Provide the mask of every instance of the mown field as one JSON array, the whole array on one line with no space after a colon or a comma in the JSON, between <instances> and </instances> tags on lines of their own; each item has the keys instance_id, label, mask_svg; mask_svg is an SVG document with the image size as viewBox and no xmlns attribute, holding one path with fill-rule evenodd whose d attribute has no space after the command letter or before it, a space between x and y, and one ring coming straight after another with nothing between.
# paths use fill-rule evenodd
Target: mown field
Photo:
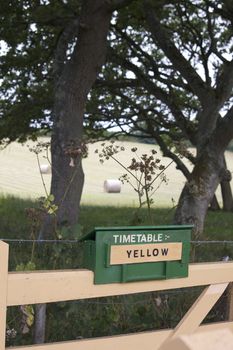
<instances>
[{"instance_id":1,"label":"mown field","mask_svg":"<svg viewBox=\"0 0 233 350\"><path fill-rule=\"evenodd\" d=\"M0 151L0 194L9 194L24 198L37 198L44 195L44 191L35 154L28 149L34 144L31 142L23 146L16 143L12 144L4 150ZM103 184L106 179L117 179L125 172L118 164L111 160L100 165L98 154L94 152L96 149L101 150L101 143L89 144L89 153L87 158L83 160L83 165L85 173L85 182L82 200L82 203L86 205L94 205L137 206L137 196L130 186L126 184L122 185L121 193L116 194L104 193L103 188ZM174 163L167 169L166 173L168 180L168 184L163 184L154 195L155 207L172 207L172 198L177 202L181 190L184 184L185 180L181 172L176 170ZM118 144L125 147L125 151L119 154L118 158L125 166L129 165L130 160L134 154L130 151L132 147L137 147L139 155L147 153L153 148L158 151L158 157L162 158L157 146L145 144L129 142L118 142ZM229 170L233 172L233 152L227 152L226 157ZM40 164L48 164L45 158L45 153L40 153ZM49 190L50 179L50 175L44 175L44 179L47 187ZM162 163L166 166L171 160L167 158L163 158ZM187 164L188 168L191 165Z\"/></svg>"}]
</instances>

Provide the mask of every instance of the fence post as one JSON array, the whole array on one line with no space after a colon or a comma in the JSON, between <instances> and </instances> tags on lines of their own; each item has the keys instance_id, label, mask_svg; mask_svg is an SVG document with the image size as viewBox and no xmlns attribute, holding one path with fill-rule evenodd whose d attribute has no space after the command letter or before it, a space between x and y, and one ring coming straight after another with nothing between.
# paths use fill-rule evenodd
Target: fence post
<instances>
[{"instance_id":1,"label":"fence post","mask_svg":"<svg viewBox=\"0 0 233 350\"><path fill-rule=\"evenodd\" d=\"M7 244L2 241L0 241L0 350L5 350L5 344L6 324L7 302L7 296L8 276L8 254L9 248L8 244Z\"/></svg>"},{"instance_id":2,"label":"fence post","mask_svg":"<svg viewBox=\"0 0 233 350\"><path fill-rule=\"evenodd\" d=\"M233 321L233 283L230 283L228 288L227 291L227 317L228 321Z\"/></svg>"}]
</instances>

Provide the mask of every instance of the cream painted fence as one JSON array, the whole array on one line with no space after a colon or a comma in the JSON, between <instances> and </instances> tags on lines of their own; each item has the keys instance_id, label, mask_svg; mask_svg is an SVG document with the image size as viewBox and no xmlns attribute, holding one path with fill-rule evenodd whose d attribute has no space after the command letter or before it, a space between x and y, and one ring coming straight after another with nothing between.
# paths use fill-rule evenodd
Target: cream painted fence
<instances>
[{"instance_id":1,"label":"cream painted fence","mask_svg":"<svg viewBox=\"0 0 233 350\"><path fill-rule=\"evenodd\" d=\"M211 331L199 332L189 335L182 335L171 340L162 345L161 350L233 350L233 332L228 329L216 329L218 330Z\"/></svg>"},{"instance_id":2,"label":"cream painted fence","mask_svg":"<svg viewBox=\"0 0 233 350\"><path fill-rule=\"evenodd\" d=\"M189 270L189 277L185 278L157 281L135 282L120 284L93 285L93 273L88 270L71 270L23 272L8 272L8 245L0 240L0 350L5 350L6 313L8 306L45 303L82 299L129 294L153 291L157 291L198 286L207 286L184 317L174 329L159 331L145 332L134 334L74 341L17 347L6 348L10 350L97 350L127 350L131 349L138 350L158 350L162 345L166 347L166 342L172 342L173 338L177 338L185 334L191 334L206 331L228 329L233 330L233 322L224 322L201 326L200 325L202 321L226 289L229 283L233 281L233 262L191 264Z\"/></svg>"}]
</instances>

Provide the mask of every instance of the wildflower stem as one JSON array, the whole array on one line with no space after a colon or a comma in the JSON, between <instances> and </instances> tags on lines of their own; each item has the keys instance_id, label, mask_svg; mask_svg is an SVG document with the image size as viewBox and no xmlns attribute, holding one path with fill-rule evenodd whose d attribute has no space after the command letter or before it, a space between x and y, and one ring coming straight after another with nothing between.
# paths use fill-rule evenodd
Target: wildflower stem
<instances>
[{"instance_id":1,"label":"wildflower stem","mask_svg":"<svg viewBox=\"0 0 233 350\"><path fill-rule=\"evenodd\" d=\"M46 197L47 197L49 196L46 186L42 172L40 166L40 162L38 153L36 153L37 162L41 178L44 190L45 190Z\"/></svg>"}]
</instances>

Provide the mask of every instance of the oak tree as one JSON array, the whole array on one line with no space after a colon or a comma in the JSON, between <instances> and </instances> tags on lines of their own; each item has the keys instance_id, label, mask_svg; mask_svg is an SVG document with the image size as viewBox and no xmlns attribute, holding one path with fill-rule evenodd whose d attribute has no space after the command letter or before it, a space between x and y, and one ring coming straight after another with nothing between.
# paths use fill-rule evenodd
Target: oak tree
<instances>
[{"instance_id":1,"label":"oak tree","mask_svg":"<svg viewBox=\"0 0 233 350\"><path fill-rule=\"evenodd\" d=\"M79 205L83 186L84 178L81 162L82 152L86 150L82 143L83 129L83 117L88 94L106 59L106 46L111 18L114 11L118 11L133 0L29 0L1 0L1 61L2 97L0 115L0 140L3 145L15 140L24 141L28 138L36 139L39 129L52 130L51 150L52 160L52 173L51 192L55 198L55 204L58 208L56 219L56 226L67 225L71 226L78 222ZM51 236L52 223L51 216L47 216L42 229L40 237Z\"/></svg>"},{"instance_id":2,"label":"oak tree","mask_svg":"<svg viewBox=\"0 0 233 350\"><path fill-rule=\"evenodd\" d=\"M106 128L119 127L121 131L127 134L138 134L155 139L164 154L174 160L178 169L182 171L187 180L180 197L175 216L175 223L194 223L196 236L202 232L207 209L212 200L217 187L221 181L229 185L230 173L226 169L224 153L233 136L233 113L232 98L233 76L232 41L233 30L232 25L233 10L231 2L223 0L214 1L208 0L182 0L178 2L170 0L163 0L156 2L146 0L132 3L128 11L122 11L111 26L112 34L108 51L109 59L92 95L87 122L94 124L98 130L104 118ZM178 155L178 151L190 161L192 165L191 171ZM196 150L196 154L190 154L184 144L192 145ZM98 99L98 105L93 102Z\"/></svg>"}]
</instances>

